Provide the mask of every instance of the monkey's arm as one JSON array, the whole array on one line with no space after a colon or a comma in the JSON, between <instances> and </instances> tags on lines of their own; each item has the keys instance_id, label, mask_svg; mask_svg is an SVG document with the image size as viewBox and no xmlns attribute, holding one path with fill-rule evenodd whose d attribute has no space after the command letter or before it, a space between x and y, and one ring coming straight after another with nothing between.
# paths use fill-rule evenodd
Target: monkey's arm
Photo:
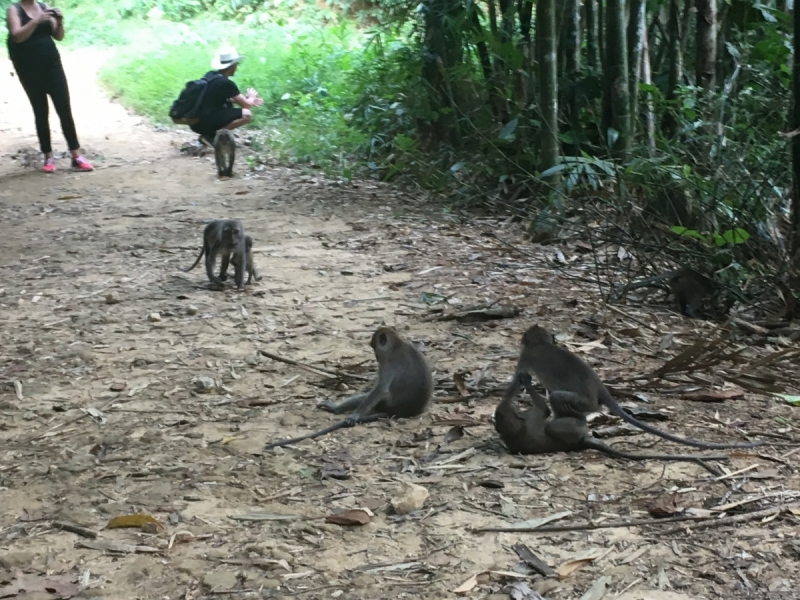
<instances>
[{"instance_id":1,"label":"monkey's arm","mask_svg":"<svg viewBox=\"0 0 800 600\"><path fill-rule=\"evenodd\" d=\"M517 387L522 386L531 398L534 406L542 415L542 419L546 419L551 415L551 410L545 399L532 387L532 377L527 373L519 373L515 379L518 383Z\"/></svg>"},{"instance_id":2,"label":"monkey's arm","mask_svg":"<svg viewBox=\"0 0 800 600\"><path fill-rule=\"evenodd\" d=\"M269 443L264 446L264 450L276 447L283 447L295 444L304 440L317 438L342 428L349 427L356 423L349 423L348 419L344 419L320 430L302 436ZM385 414L373 414L359 419L357 423L367 423L377 421L389 417Z\"/></svg>"}]
</instances>

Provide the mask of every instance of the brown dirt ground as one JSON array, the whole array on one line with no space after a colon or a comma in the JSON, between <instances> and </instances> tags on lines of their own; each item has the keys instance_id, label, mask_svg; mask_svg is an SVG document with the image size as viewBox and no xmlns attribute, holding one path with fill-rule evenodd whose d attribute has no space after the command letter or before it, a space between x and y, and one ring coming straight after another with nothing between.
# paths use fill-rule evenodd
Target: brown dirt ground
<instances>
[{"instance_id":1,"label":"brown dirt ground","mask_svg":"<svg viewBox=\"0 0 800 600\"><path fill-rule=\"evenodd\" d=\"M159 132L109 100L71 54L66 60L81 140L98 168L91 174L72 173L65 167L50 177L9 157L36 149L32 114L7 62L0 65L0 204L2 214L0 244L0 377L0 593L16 572L81 580L80 598L451 598L463 583L467 598L526 598L523 582L549 598L576 598L607 581L606 599L798 598L798 520L792 513L773 519L663 535L670 525L546 533L473 533L470 527L508 524L569 511L557 524L646 519L652 502L674 493L678 508L705 508L751 499L727 514L795 501L800 489L795 459L784 446L733 455L727 470L752 469L717 482L696 464L627 463L594 454L516 457L505 454L488 420L511 372L520 332L536 320L556 330L608 380L643 373L714 329L710 323L690 323L665 308L625 308L629 315L607 309L583 283L558 275L549 265L563 256L578 272L592 265L572 247L527 246L508 222L476 218L464 222L431 209L431 199L370 182L343 184L274 165L250 172L241 159L234 179L217 182L210 158L182 157L177 147L193 137L182 131ZM370 373L375 365L368 343L372 329L385 321L423 344L436 371L437 401L425 416L403 422L370 424L257 457L263 443L326 425L335 418L314 407L321 398L344 396L345 388L317 374L257 355L258 348L321 367ZM745 430L793 433L798 409L752 394L713 405L655 393L646 397L671 419L663 426L685 435L721 440L720 430L735 422ZM256 241L256 260L264 279L244 292L209 290L202 269L181 273L195 258L206 219L240 217ZM448 297L447 310L498 299L522 309L520 317L485 324L427 321L423 292ZM420 484L431 492L424 509L400 520L388 505L403 480ZM151 514L166 526L164 530L103 529L110 518L133 513ZM547 578L525 569L510 547L523 542L563 576ZM375 513L367 526L349 528L323 522L333 512L364 506ZM52 527L56 518L99 531L94 541ZM459 439L444 439L450 427L441 420L480 420ZM225 386L210 393L194 392L195 377L211 377ZM132 554L80 544L100 542L146 547ZM628 451L651 445L654 437L642 435L620 440ZM676 339L672 348L659 352L660 335L636 323L637 319ZM464 372L471 397L463 399L452 382L455 372ZM527 256L485 234L488 230L526 248ZM590 317L601 323L597 335L584 337ZM612 345L584 346L609 332ZM267 515L260 522L234 519L252 512ZM60 127L54 118L54 142L63 149ZM42 591L19 598L55 598ZM640 335L619 334L634 326Z\"/></svg>"}]
</instances>

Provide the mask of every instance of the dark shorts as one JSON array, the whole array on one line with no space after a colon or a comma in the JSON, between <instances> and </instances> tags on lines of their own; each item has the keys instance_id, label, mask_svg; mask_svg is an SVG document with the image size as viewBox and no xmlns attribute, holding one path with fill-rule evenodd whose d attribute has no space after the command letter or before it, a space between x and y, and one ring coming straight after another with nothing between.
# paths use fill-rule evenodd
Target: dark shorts
<instances>
[{"instance_id":1,"label":"dark shorts","mask_svg":"<svg viewBox=\"0 0 800 600\"><path fill-rule=\"evenodd\" d=\"M223 108L215 112L205 116L198 122L190 126L191 130L205 137L208 141L212 142L218 130L223 128L232 122L242 117L242 108Z\"/></svg>"}]
</instances>

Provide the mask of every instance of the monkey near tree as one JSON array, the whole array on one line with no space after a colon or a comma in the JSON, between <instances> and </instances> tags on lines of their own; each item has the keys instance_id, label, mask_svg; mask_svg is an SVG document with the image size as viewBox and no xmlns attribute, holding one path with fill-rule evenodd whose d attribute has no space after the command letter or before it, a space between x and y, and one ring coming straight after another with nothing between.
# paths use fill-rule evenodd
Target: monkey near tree
<instances>
[{"instance_id":1,"label":"monkey near tree","mask_svg":"<svg viewBox=\"0 0 800 600\"><path fill-rule=\"evenodd\" d=\"M715 295L717 287L713 279L690 267L685 267L631 283L625 286L618 295L617 300L621 299L628 292L645 287L659 287L659 283L666 282L670 292L673 296L682 314L691 318L698 318L702 316L705 309L710 309L709 302ZM722 312L726 313L730 307L723 308Z\"/></svg>"},{"instance_id":2,"label":"monkey near tree","mask_svg":"<svg viewBox=\"0 0 800 600\"><path fill-rule=\"evenodd\" d=\"M666 455L662 454L646 455L632 454L618 451L591 436L585 416L556 416L550 419L551 410L545 399L532 388L530 375L526 373L518 373L515 377L516 385L510 385L504 398L495 411L495 429L511 453L528 454L541 454L565 452L574 452L591 449L597 450L615 458L622 458L630 460L664 460L693 462L711 470L704 460L728 460L725 456ZM523 412L516 406L514 388L522 386L529 393L534 405L529 409ZM559 402L562 392L552 392L551 397L554 406Z\"/></svg>"},{"instance_id":3,"label":"monkey near tree","mask_svg":"<svg viewBox=\"0 0 800 600\"><path fill-rule=\"evenodd\" d=\"M533 373L550 394L552 409L556 417L570 417L585 418L586 414L598 411L601 404L606 406L612 414L645 431L675 442L707 449L748 448L762 445L763 442L744 444L714 444L681 438L654 428L631 416L619 406L590 366L567 349L557 346L552 335L542 327L535 325L526 331L522 339L522 347L514 378L506 391L507 396L515 397L520 388L519 374Z\"/></svg>"},{"instance_id":4,"label":"monkey near tree","mask_svg":"<svg viewBox=\"0 0 800 600\"><path fill-rule=\"evenodd\" d=\"M407 418L422 414L428 408L433 392L433 381L431 369L427 361L420 351L404 338L393 327L381 326L373 333L370 344L373 349L378 365L377 380L369 391L349 396L337 404L327 401L320 403L320 407L336 414L341 414L352 411L346 418L324 429L300 437L267 444L265 448L288 445L307 439L312 439L341 428L389 417Z\"/></svg>"},{"instance_id":5,"label":"monkey near tree","mask_svg":"<svg viewBox=\"0 0 800 600\"><path fill-rule=\"evenodd\" d=\"M240 290L244 285L244 275L248 268L248 255L246 245L246 236L241 221L234 219L216 220L206 225L203 236L203 246L194 264L183 272L189 272L196 266L204 254L207 276L212 284L221 285L227 278L227 270L230 262L234 264L236 285ZM221 260L219 277L215 276L213 271L218 254Z\"/></svg>"},{"instance_id":6,"label":"monkey near tree","mask_svg":"<svg viewBox=\"0 0 800 600\"><path fill-rule=\"evenodd\" d=\"M219 177L231 177L233 172L232 170L235 158L236 145L234 137L231 131L226 129L222 129L217 132L213 143L215 155L215 160Z\"/></svg>"}]
</instances>

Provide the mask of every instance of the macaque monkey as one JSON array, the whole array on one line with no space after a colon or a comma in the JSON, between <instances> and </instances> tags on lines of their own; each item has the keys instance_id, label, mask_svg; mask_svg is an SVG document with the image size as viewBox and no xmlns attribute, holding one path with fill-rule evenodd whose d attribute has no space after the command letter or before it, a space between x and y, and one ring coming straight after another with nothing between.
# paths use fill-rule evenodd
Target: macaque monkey
<instances>
[{"instance_id":1,"label":"macaque monkey","mask_svg":"<svg viewBox=\"0 0 800 600\"><path fill-rule=\"evenodd\" d=\"M526 373L518 373L515 378L518 385L527 391L533 402L533 407L523 412L516 405L514 396L509 389L504 398L495 411L495 428L510 452L516 454L540 454L579 451L593 449L604 453L612 457L638 461L643 460L660 460L693 462L699 464L716 475L719 474L703 461L710 460L728 460L727 456L666 455L660 454L647 455L631 454L613 449L590 434L585 416L557 416L550 419L551 411L545 399L532 388L531 377ZM561 399L562 392L553 392L550 397L552 403L555 407Z\"/></svg>"},{"instance_id":2,"label":"macaque monkey","mask_svg":"<svg viewBox=\"0 0 800 600\"><path fill-rule=\"evenodd\" d=\"M231 131L227 129L220 129L216 134L213 143L215 158L219 178L225 176L232 177L232 170L235 158L236 145L234 137Z\"/></svg>"},{"instance_id":3,"label":"macaque monkey","mask_svg":"<svg viewBox=\"0 0 800 600\"><path fill-rule=\"evenodd\" d=\"M654 284L665 281L678 304L681 313L691 318L699 318L705 305L705 300L716 292L716 285L712 279L689 267L685 267L636 282L632 282L623 288L618 297L620 299L628 292L645 287L658 287Z\"/></svg>"},{"instance_id":4,"label":"macaque monkey","mask_svg":"<svg viewBox=\"0 0 800 600\"><path fill-rule=\"evenodd\" d=\"M300 437L267 444L264 449L293 444L302 440L315 438L341 428L389 417L405 418L420 415L428 408L433 392L433 380L430 366L420 351L404 338L392 327L381 326L373 334L370 343L378 363L378 371L377 380L370 391L349 396L337 404L327 401L320 403L320 407L337 415L352 411L346 418L322 430Z\"/></svg>"},{"instance_id":5,"label":"macaque monkey","mask_svg":"<svg viewBox=\"0 0 800 600\"><path fill-rule=\"evenodd\" d=\"M241 289L244 285L244 274L248 267L245 233L241 221L234 219L216 220L208 223L204 230L203 239L203 246L194 264L187 269L181 269L185 272L191 271L205 254L205 263L207 275L212 284L220 285L227 277L226 273L232 255L235 256L235 280L237 288ZM213 272L217 255L221 256L220 277L215 276Z\"/></svg>"},{"instance_id":6,"label":"macaque monkey","mask_svg":"<svg viewBox=\"0 0 800 600\"><path fill-rule=\"evenodd\" d=\"M253 279L258 282L259 277L254 263L252 250L253 242L252 238L249 235L245 236L246 260L248 278L246 284L249 285ZM236 268L239 262L239 254L233 253L230 259L231 264ZM223 281L227 278L223 272L219 277Z\"/></svg>"},{"instance_id":7,"label":"macaque monkey","mask_svg":"<svg viewBox=\"0 0 800 600\"><path fill-rule=\"evenodd\" d=\"M555 345L554 336L536 324L526 331L522 339L522 348L514 377L507 390L506 395L515 396L520 386L519 377L520 373L533 373L550 394L552 409L556 417L585 417L585 415L599 410L600 405L605 405L612 414L645 431L669 440L691 446L708 449L749 448L760 446L764 442L757 442L746 444L714 444L681 438L652 427L636 419L621 408L608 391L592 368L588 364L565 348ZM555 393L556 400L552 401Z\"/></svg>"}]
</instances>

